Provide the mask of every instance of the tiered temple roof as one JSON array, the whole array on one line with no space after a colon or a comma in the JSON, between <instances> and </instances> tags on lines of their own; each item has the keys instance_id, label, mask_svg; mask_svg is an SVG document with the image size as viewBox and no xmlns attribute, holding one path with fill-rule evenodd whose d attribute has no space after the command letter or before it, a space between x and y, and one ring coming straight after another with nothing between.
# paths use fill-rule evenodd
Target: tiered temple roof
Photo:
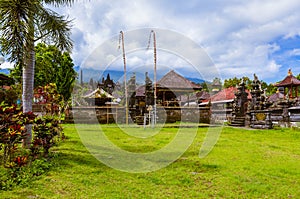
<instances>
[{"instance_id":1,"label":"tiered temple roof","mask_svg":"<svg viewBox=\"0 0 300 199\"><path fill-rule=\"evenodd\" d=\"M295 77L293 75L291 71L291 69L289 69L288 74L282 81L274 85L274 86L279 87L284 87L284 97L286 94L286 88L288 89L287 93L289 98L299 97L298 96L298 86L300 86L300 80L299 80ZM295 96L294 96L293 92L294 94L293 89L295 92Z\"/></svg>"},{"instance_id":2,"label":"tiered temple roof","mask_svg":"<svg viewBox=\"0 0 300 199\"><path fill-rule=\"evenodd\" d=\"M284 87L298 85L300 86L300 80L299 80L294 76L293 75L291 71L291 69L289 69L288 74L280 83L275 84L276 87Z\"/></svg>"}]
</instances>

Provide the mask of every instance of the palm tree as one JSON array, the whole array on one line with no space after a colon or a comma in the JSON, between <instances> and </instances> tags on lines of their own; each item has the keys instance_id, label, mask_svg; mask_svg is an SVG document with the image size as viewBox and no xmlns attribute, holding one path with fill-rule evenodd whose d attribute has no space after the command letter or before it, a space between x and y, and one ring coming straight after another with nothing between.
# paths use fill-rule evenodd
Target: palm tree
<instances>
[{"instance_id":1,"label":"palm tree","mask_svg":"<svg viewBox=\"0 0 300 199\"><path fill-rule=\"evenodd\" d=\"M0 0L0 39L1 51L8 57L9 61L14 62L17 66L22 67L23 71L22 77L23 89L22 94L23 112L26 113L32 111L33 88L34 82L34 73L35 57L34 46L36 41L45 41L55 45L60 49L70 51L72 48L72 41L70 38L71 31L70 23L71 21L59 15L55 12L44 6L51 5L57 6L64 5L71 5L74 0ZM27 138L23 143L25 147L29 147L32 137L31 126L27 126L28 135Z\"/></svg>"}]
</instances>

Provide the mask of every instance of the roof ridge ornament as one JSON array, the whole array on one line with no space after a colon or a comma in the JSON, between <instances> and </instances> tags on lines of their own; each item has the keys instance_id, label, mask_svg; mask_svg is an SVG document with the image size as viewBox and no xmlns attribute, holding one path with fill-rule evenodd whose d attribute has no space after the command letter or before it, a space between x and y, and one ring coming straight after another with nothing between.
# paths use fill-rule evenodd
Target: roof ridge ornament
<instances>
[{"instance_id":1,"label":"roof ridge ornament","mask_svg":"<svg viewBox=\"0 0 300 199\"><path fill-rule=\"evenodd\" d=\"M288 72L288 76L292 76L293 75L291 69L289 69Z\"/></svg>"}]
</instances>

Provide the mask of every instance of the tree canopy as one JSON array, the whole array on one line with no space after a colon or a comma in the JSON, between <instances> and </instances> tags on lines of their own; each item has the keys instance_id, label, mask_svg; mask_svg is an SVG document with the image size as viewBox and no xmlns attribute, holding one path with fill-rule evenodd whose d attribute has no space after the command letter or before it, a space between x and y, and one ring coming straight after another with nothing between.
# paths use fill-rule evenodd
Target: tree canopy
<instances>
[{"instance_id":1,"label":"tree canopy","mask_svg":"<svg viewBox=\"0 0 300 199\"><path fill-rule=\"evenodd\" d=\"M224 82L224 86L225 88L234 87L240 84L242 81L243 80L246 85L246 88L249 89L251 88L251 82L253 82L249 79L250 78L245 76L241 78L234 77L234 78L225 79Z\"/></svg>"},{"instance_id":2,"label":"tree canopy","mask_svg":"<svg viewBox=\"0 0 300 199\"><path fill-rule=\"evenodd\" d=\"M242 79L246 85L246 88L249 90L253 89L252 88L251 83L252 85L252 80L249 79L251 78L245 77L239 78L235 77L233 78L225 79L224 82L224 87L226 88L236 86L242 82ZM266 90L266 94L269 95L270 95L276 92L277 88L272 85L273 84L268 84L265 82L261 80L260 79L261 84L261 88Z\"/></svg>"},{"instance_id":3,"label":"tree canopy","mask_svg":"<svg viewBox=\"0 0 300 199\"><path fill-rule=\"evenodd\" d=\"M35 76L34 74L35 81L34 83L35 87L44 86L50 83L56 83L58 93L63 97L65 101L69 100L71 95L75 79L77 74L73 67L74 65L69 53L67 52L62 52L55 46L51 45L47 45L43 43L39 43L35 48L36 55L35 70Z\"/></svg>"}]
</instances>

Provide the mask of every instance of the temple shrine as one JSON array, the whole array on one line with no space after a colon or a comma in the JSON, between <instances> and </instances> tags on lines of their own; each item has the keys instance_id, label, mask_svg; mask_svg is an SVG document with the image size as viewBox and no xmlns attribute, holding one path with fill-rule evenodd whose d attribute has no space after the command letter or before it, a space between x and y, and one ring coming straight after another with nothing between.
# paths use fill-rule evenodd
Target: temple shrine
<instances>
[{"instance_id":1,"label":"temple shrine","mask_svg":"<svg viewBox=\"0 0 300 199\"><path fill-rule=\"evenodd\" d=\"M300 85L300 80L299 80L294 76L293 75L291 69L289 69L288 74L283 80L276 84L274 85L279 88L283 88L283 92L285 100L287 98L291 99L298 98L298 88Z\"/></svg>"}]
</instances>

